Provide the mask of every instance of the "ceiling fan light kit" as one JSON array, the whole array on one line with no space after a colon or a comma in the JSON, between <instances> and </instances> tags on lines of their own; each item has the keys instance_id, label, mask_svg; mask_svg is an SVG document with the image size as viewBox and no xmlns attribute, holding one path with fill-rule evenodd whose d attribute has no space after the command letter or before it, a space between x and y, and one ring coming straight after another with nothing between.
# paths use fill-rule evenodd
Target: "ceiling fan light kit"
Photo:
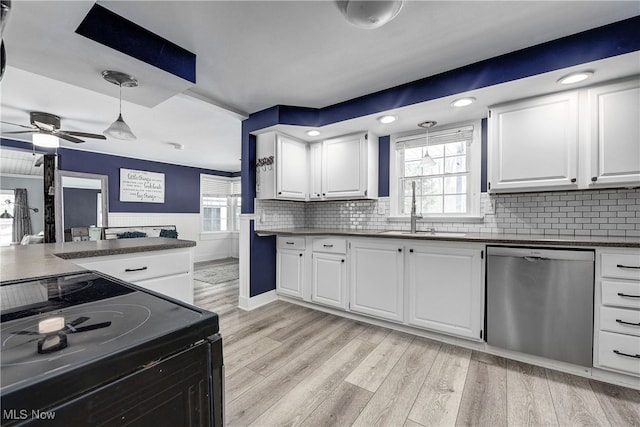
<instances>
[{"instance_id":1,"label":"ceiling fan light kit","mask_svg":"<svg viewBox=\"0 0 640 427\"><path fill-rule=\"evenodd\" d=\"M137 87L138 83L135 77L129 75L121 72L106 70L102 72L103 79L111 83L119 86L119 116L103 133L104 135L123 140L135 140L136 137L124 120L122 116L122 87Z\"/></svg>"},{"instance_id":2,"label":"ceiling fan light kit","mask_svg":"<svg viewBox=\"0 0 640 427\"><path fill-rule=\"evenodd\" d=\"M46 148L57 148L60 146L58 137L52 134L40 133L34 133L32 136L32 142L34 146Z\"/></svg>"}]
</instances>

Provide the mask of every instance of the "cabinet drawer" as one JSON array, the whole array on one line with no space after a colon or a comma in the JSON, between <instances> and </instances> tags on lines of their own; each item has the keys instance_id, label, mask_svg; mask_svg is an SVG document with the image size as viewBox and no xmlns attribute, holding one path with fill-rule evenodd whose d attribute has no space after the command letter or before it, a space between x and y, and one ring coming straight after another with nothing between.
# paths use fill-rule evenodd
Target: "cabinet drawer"
<instances>
[{"instance_id":1,"label":"cabinet drawer","mask_svg":"<svg viewBox=\"0 0 640 427\"><path fill-rule=\"evenodd\" d=\"M134 282L162 276L168 276L191 271L191 261L190 252L185 251L166 253L167 252L158 253L148 252L148 255L120 255L104 257L92 258L85 261L79 260L78 264L84 267L92 270L96 270L129 282Z\"/></svg>"},{"instance_id":2,"label":"cabinet drawer","mask_svg":"<svg viewBox=\"0 0 640 427\"><path fill-rule=\"evenodd\" d=\"M640 311L626 309L607 307L600 307L600 329L612 332L616 332L633 335L640 336Z\"/></svg>"},{"instance_id":3,"label":"cabinet drawer","mask_svg":"<svg viewBox=\"0 0 640 427\"><path fill-rule=\"evenodd\" d=\"M277 236L277 249L286 249L305 250L305 237L282 236L284 237Z\"/></svg>"},{"instance_id":4,"label":"cabinet drawer","mask_svg":"<svg viewBox=\"0 0 640 427\"><path fill-rule=\"evenodd\" d=\"M326 238L319 238L313 240L313 252L337 253L342 254L346 254L346 239Z\"/></svg>"},{"instance_id":5,"label":"cabinet drawer","mask_svg":"<svg viewBox=\"0 0 640 427\"><path fill-rule=\"evenodd\" d=\"M618 334L607 332L599 332L598 362L599 366L626 372L636 376L640 376L640 337Z\"/></svg>"},{"instance_id":6,"label":"cabinet drawer","mask_svg":"<svg viewBox=\"0 0 640 427\"><path fill-rule=\"evenodd\" d=\"M602 280L602 304L605 305L634 308L640 309L640 282L636 282L630 281L626 282L622 281L606 280Z\"/></svg>"},{"instance_id":7,"label":"cabinet drawer","mask_svg":"<svg viewBox=\"0 0 640 427\"><path fill-rule=\"evenodd\" d=\"M602 253L601 258L601 277L640 280L640 253L628 253L624 254Z\"/></svg>"}]
</instances>

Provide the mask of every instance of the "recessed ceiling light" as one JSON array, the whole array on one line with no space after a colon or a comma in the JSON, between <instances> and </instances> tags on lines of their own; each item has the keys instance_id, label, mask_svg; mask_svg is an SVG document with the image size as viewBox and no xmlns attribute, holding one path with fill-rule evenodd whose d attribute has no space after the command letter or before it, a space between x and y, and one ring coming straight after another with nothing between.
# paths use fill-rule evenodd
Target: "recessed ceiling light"
<instances>
[{"instance_id":1,"label":"recessed ceiling light","mask_svg":"<svg viewBox=\"0 0 640 427\"><path fill-rule=\"evenodd\" d=\"M387 124L395 122L397 119L397 117L392 115L385 115L383 116L377 118L377 119L380 123Z\"/></svg>"},{"instance_id":2,"label":"recessed ceiling light","mask_svg":"<svg viewBox=\"0 0 640 427\"><path fill-rule=\"evenodd\" d=\"M572 84L584 81L594 74L593 73L592 71L583 71L581 72L573 73L565 76L559 79L557 83L564 84Z\"/></svg>"},{"instance_id":3,"label":"recessed ceiling light","mask_svg":"<svg viewBox=\"0 0 640 427\"><path fill-rule=\"evenodd\" d=\"M467 98L462 98L454 100L451 104L452 106L457 107L464 107L469 105L475 102L476 98L472 97L465 97Z\"/></svg>"},{"instance_id":4,"label":"recessed ceiling light","mask_svg":"<svg viewBox=\"0 0 640 427\"><path fill-rule=\"evenodd\" d=\"M320 134L320 132L316 130L310 130L306 132L307 135L312 137L319 136Z\"/></svg>"}]
</instances>

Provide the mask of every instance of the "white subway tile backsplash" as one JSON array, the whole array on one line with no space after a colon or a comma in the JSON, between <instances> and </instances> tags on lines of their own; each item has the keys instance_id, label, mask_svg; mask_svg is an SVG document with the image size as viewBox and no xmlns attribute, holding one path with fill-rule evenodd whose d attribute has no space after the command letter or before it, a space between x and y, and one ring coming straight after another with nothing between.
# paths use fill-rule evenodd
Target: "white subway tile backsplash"
<instances>
[{"instance_id":1,"label":"white subway tile backsplash","mask_svg":"<svg viewBox=\"0 0 640 427\"><path fill-rule=\"evenodd\" d=\"M611 189L568 192L555 192L520 194L481 195L481 214L485 215L482 222L437 222L419 221L418 229L434 227L439 231L531 234L621 236L640 237L640 189ZM301 227L314 228L391 230L407 229L408 221L391 220L386 216L390 213L389 197L376 200L318 202L309 203L267 200L256 200L256 229Z\"/></svg>"}]
</instances>

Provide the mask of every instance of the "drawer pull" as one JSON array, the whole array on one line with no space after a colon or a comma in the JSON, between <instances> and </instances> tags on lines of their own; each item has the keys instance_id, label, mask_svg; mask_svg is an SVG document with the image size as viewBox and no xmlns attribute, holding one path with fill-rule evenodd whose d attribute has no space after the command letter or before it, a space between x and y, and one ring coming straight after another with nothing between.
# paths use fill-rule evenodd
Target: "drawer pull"
<instances>
[{"instance_id":1,"label":"drawer pull","mask_svg":"<svg viewBox=\"0 0 640 427\"><path fill-rule=\"evenodd\" d=\"M626 294L619 292L616 294L621 297L636 298L640 298L640 295L634 295Z\"/></svg>"},{"instance_id":2,"label":"drawer pull","mask_svg":"<svg viewBox=\"0 0 640 427\"><path fill-rule=\"evenodd\" d=\"M640 322L638 323L627 322L620 319L616 319L616 322L621 324L633 326L637 326L640 327Z\"/></svg>"},{"instance_id":3,"label":"drawer pull","mask_svg":"<svg viewBox=\"0 0 640 427\"><path fill-rule=\"evenodd\" d=\"M634 358L640 359L640 354L637 354L633 355L624 353L614 349L613 352L618 355L621 356L629 357Z\"/></svg>"},{"instance_id":4,"label":"drawer pull","mask_svg":"<svg viewBox=\"0 0 640 427\"><path fill-rule=\"evenodd\" d=\"M640 266L630 266L619 264L617 264L617 268L635 269L640 269Z\"/></svg>"},{"instance_id":5,"label":"drawer pull","mask_svg":"<svg viewBox=\"0 0 640 427\"><path fill-rule=\"evenodd\" d=\"M142 266L144 267L136 268L129 268L125 269L125 272L131 272L142 271L147 270L147 266Z\"/></svg>"},{"instance_id":6,"label":"drawer pull","mask_svg":"<svg viewBox=\"0 0 640 427\"><path fill-rule=\"evenodd\" d=\"M333 248L334 245L332 244L323 244L323 247L328 248Z\"/></svg>"},{"instance_id":7,"label":"drawer pull","mask_svg":"<svg viewBox=\"0 0 640 427\"><path fill-rule=\"evenodd\" d=\"M284 242L288 245L292 245L296 243L292 242L286 241L288 242Z\"/></svg>"}]
</instances>

